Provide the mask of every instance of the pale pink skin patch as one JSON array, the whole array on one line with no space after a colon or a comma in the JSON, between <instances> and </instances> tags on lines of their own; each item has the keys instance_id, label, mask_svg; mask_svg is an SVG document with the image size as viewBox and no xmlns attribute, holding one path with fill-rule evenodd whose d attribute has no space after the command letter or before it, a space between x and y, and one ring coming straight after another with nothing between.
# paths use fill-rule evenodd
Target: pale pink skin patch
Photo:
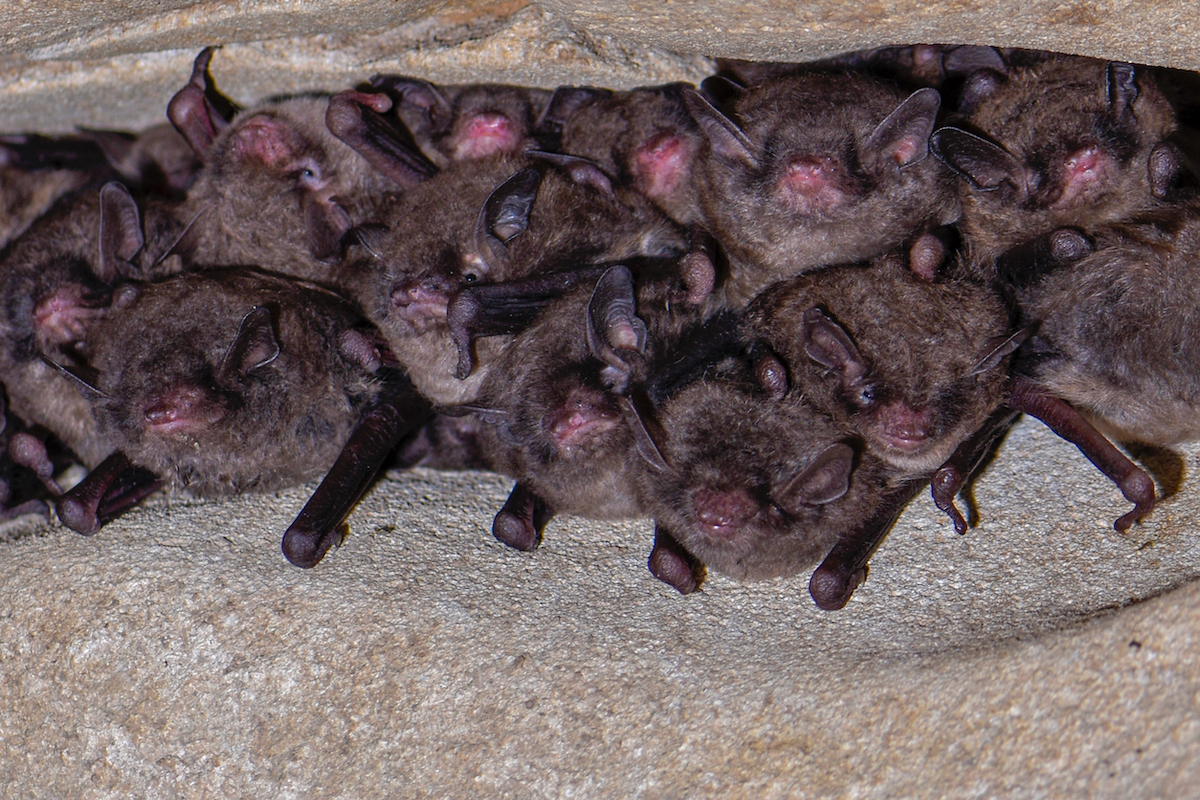
<instances>
[{"instance_id":1,"label":"pale pink skin patch","mask_svg":"<svg viewBox=\"0 0 1200 800\"><path fill-rule=\"evenodd\" d=\"M921 449L929 437L928 431L931 421L930 409L914 410L902 402L896 401L883 406L877 413L876 419L878 423L878 437L882 442L899 451L911 454Z\"/></svg>"},{"instance_id":2,"label":"pale pink skin patch","mask_svg":"<svg viewBox=\"0 0 1200 800\"><path fill-rule=\"evenodd\" d=\"M391 295L394 315L412 325L419 333L437 325L445 323L449 299L445 293L420 285L395 288Z\"/></svg>"},{"instance_id":3,"label":"pale pink skin patch","mask_svg":"<svg viewBox=\"0 0 1200 800\"><path fill-rule=\"evenodd\" d=\"M1103 185L1106 177L1114 167L1112 160L1099 147L1092 146L1083 148L1068 156L1063 163L1063 175L1062 190L1058 198L1050 206L1057 208L1067 207L1077 203Z\"/></svg>"},{"instance_id":4,"label":"pale pink skin patch","mask_svg":"<svg viewBox=\"0 0 1200 800\"><path fill-rule=\"evenodd\" d=\"M521 141L512 122L505 115L498 113L486 112L473 115L460 128L456 133L456 138L459 142L454 152L455 159L477 159L499 153L516 151Z\"/></svg>"},{"instance_id":5,"label":"pale pink skin patch","mask_svg":"<svg viewBox=\"0 0 1200 800\"><path fill-rule=\"evenodd\" d=\"M180 385L158 396L144 407L143 414L149 431L160 434L187 433L210 426L224 417L225 409L221 400L205 390L192 386Z\"/></svg>"},{"instance_id":6,"label":"pale pink skin patch","mask_svg":"<svg viewBox=\"0 0 1200 800\"><path fill-rule=\"evenodd\" d=\"M557 447L561 451L586 444L616 427L618 418L598 394L584 390L578 390L570 396L565 404L550 415L548 428Z\"/></svg>"},{"instance_id":7,"label":"pale pink skin patch","mask_svg":"<svg viewBox=\"0 0 1200 800\"><path fill-rule=\"evenodd\" d=\"M830 211L846 204L849 198L844 188L846 181L842 167L833 158L817 156L791 158L777 185L788 207L797 213L806 215Z\"/></svg>"},{"instance_id":8,"label":"pale pink skin patch","mask_svg":"<svg viewBox=\"0 0 1200 800\"><path fill-rule=\"evenodd\" d=\"M662 200L675 192L690 163L692 156L690 149L684 141L670 131L663 131L654 135L643 145L637 149L631 169L635 178L635 186L640 192L653 200Z\"/></svg>"},{"instance_id":9,"label":"pale pink skin patch","mask_svg":"<svg viewBox=\"0 0 1200 800\"><path fill-rule=\"evenodd\" d=\"M94 306L88 298L85 288L76 284L69 284L41 298L36 304L33 315L33 323L39 338L44 342L58 347L83 338L89 322L103 314L105 310Z\"/></svg>"}]
</instances>

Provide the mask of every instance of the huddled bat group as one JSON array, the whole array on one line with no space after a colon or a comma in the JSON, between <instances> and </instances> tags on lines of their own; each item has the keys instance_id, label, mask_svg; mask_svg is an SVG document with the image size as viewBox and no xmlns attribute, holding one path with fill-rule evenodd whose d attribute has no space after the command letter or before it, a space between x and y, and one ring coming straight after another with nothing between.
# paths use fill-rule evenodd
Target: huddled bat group
<instances>
[{"instance_id":1,"label":"huddled bat group","mask_svg":"<svg viewBox=\"0 0 1200 800\"><path fill-rule=\"evenodd\" d=\"M968 528L955 499L1015 417L1030 413L1080 448L1134 506L1114 523L1122 531L1154 509L1155 483L1112 442L1168 445L1200 438L1200 201L1174 112L1153 68L1035 51L922 45L865 51L809 63L718 62L718 72L697 86L527 88L489 83L440 86L413 76L378 75L336 94L271 99L241 109L216 89L207 48L166 108L169 123L138 134L85 130L74 136L0 136L0 519L54 508L63 524L87 535L161 487L209 498L324 479L281 541L288 561L311 568L343 540L347 517L382 465L495 470L516 481L491 530L501 543L532 551L555 514L654 519L649 572L686 595L701 586L707 569L748 581L812 571L808 589L820 608L841 608L866 576L869 560L907 503L926 486L960 533ZM91 471L73 487L58 482L70 463Z\"/></svg>"}]
</instances>

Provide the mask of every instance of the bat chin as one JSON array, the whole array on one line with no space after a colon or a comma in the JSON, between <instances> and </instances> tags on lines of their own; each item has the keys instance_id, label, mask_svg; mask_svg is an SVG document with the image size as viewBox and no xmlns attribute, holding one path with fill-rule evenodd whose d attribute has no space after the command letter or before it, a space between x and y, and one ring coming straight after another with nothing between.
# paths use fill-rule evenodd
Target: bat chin
<instances>
[{"instance_id":1,"label":"bat chin","mask_svg":"<svg viewBox=\"0 0 1200 800\"><path fill-rule=\"evenodd\" d=\"M432 331L439 331L448 330L447 321L447 303L430 300L416 302L395 308L390 315L397 327L406 328L415 334L422 334Z\"/></svg>"},{"instance_id":2,"label":"bat chin","mask_svg":"<svg viewBox=\"0 0 1200 800\"><path fill-rule=\"evenodd\" d=\"M876 440L876 455L890 465L909 473L919 473L930 472L942 466L953 452L942 446L938 446L938 440L925 435L908 437L897 435L880 435Z\"/></svg>"}]
</instances>

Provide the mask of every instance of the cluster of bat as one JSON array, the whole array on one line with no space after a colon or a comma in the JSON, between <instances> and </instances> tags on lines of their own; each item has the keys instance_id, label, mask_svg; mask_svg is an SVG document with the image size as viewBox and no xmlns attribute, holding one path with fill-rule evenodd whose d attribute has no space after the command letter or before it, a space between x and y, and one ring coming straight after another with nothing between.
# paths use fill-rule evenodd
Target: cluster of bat
<instances>
[{"instance_id":1,"label":"cluster of bat","mask_svg":"<svg viewBox=\"0 0 1200 800\"><path fill-rule=\"evenodd\" d=\"M1151 70L1122 63L995 48L918 46L877 50L809 64L726 63L698 88L681 84L620 91L578 86L549 91L493 84L438 86L416 78L381 76L338 95L289 98L239 110L213 86L206 49L166 112L171 123L134 136L94 131L72 137L6 136L0 144L6 247L0 257L0 371L6 402L0 505L8 516L54 505L63 523L87 534L167 482L202 497L276 488L326 476L282 540L289 561L310 568L343 539L348 514L383 463L497 470L517 481L492 530L506 545L531 550L554 513L656 520L650 572L684 593L696 589L707 567L745 580L793 574L819 563L808 587L819 607L840 608L865 576L868 560L907 502L926 485L962 533L955 497L1017 413L1030 413L1076 444L1135 506L1115 523L1123 531L1154 507L1154 482L1105 437L1168 444L1197 437L1200 351L1199 211L1172 104ZM66 458L92 470L67 492L56 481Z\"/></svg>"}]
</instances>

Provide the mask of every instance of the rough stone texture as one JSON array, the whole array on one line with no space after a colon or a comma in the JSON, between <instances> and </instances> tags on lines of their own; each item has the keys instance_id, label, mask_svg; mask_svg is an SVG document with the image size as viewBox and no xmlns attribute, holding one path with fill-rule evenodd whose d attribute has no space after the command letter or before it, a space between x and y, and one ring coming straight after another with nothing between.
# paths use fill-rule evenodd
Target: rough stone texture
<instances>
[{"instance_id":1,"label":"rough stone texture","mask_svg":"<svg viewBox=\"0 0 1200 800\"><path fill-rule=\"evenodd\" d=\"M869 3L767 1L747 4L736 0L632 0L615 6L602 0L544 0L539 4L574 26L595 33L613 34L634 43L683 51L761 60L805 60L847 50L891 44L956 43L1035 48L1191 69L1200 65L1200 40L1197 36L1194 8L1183 2L1147 4L1051 0L897 0Z\"/></svg>"},{"instance_id":2,"label":"rough stone texture","mask_svg":"<svg viewBox=\"0 0 1200 800\"><path fill-rule=\"evenodd\" d=\"M325 28L329 33L305 36L322 15L311 13L278 32L288 37L256 41L268 3L195 3L186 11L168 13L134 24L105 26L26 51L6 46L0 24L0 131L68 131L77 126L134 129L163 121L168 100L187 81L195 54L207 44L224 44L210 68L219 88L244 105L274 95L312 91L339 91L377 73L413 74L440 82L494 81L549 87L570 83L626 87L683 80L696 82L711 72L710 62L702 56L678 54L572 29L540 9L518 1L466 9L443 8L438 14L409 21L406 16L422 4L380 0L364 4L361 18L349 13L360 4L340 0L330 3L332 20L360 19ZM196 15L200 21L181 30L169 27L179 15ZM216 8L215 19L205 21L197 6ZM235 9L249 5L245 26L232 31L242 18ZM40 30L33 40L41 43L51 33ZM390 26L381 22L391 10Z\"/></svg>"},{"instance_id":3,"label":"rough stone texture","mask_svg":"<svg viewBox=\"0 0 1200 800\"><path fill-rule=\"evenodd\" d=\"M556 520L532 556L502 548L486 532L508 484L489 475L416 472L382 482L352 517L353 536L313 571L292 569L279 554L278 539L313 487L217 504L162 497L89 539L25 518L0 535L0 796L21 798L374 797L1180 797L1200 778L1199 585L1197 455L1145 454L1170 497L1126 537L1110 525L1128 506L1074 449L1028 419L1010 437L976 489L982 526L960 539L923 496L873 559L871 577L843 612L819 613L806 595L806 578L742 585L714 576L699 595L681 598L644 571L651 526ZM219 2L95 3L3 3L0 9L0 130L65 130L76 124L135 127L158 120L201 43L229 42L212 64L219 85L243 103L277 92L336 88L380 70L406 71L439 80L496 79L550 86L564 81L624 86L703 76L703 55L788 58L915 39L1045 47L1183 66L1200 66L1197 43L1176 8L1065 4L757 4L748 23L724 0L627 4L618 11L559 2L482 6L330 0L306 3Z\"/></svg>"}]
</instances>

